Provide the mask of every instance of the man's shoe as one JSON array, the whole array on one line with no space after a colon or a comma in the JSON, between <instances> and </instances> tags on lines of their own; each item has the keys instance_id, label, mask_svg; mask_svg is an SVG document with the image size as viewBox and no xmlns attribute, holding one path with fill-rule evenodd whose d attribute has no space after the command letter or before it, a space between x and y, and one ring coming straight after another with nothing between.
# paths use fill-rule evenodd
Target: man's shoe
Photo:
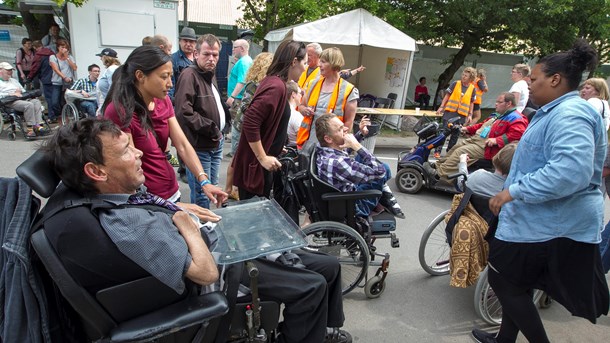
<instances>
[{"instance_id":1,"label":"man's shoe","mask_svg":"<svg viewBox=\"0 0 610 343\"><path fill-rule=\"evenodd\" d=\"M383 191L379 203L383 206L392 214L396 217L400 218L401 219L405 219L405 215L401 209L393 194L390 192Z\"/></svg>"},{"instance_id":2,"label":"man's shoe","mask_svg":"<svg viewBox=\"0 0 610 343\"><path fill-rule=\"evenodd\" d=\"M476 342L483 343L496 343L497 341L496 337L498 333L490 333L476 328L471 331L472 336Z\"/></svg>"},{"instance_id":3,"label":"man's shoe","mask_svg":"<svg viewBox=\"0 0 610 343\"><path fill-rule=\"evenodd\" d=\"M327 332L326 337L324 343L352 343L352 336L347 331L339 329L340 328L327 328Z\"/></svg>"},{"instance_id":4,"label":"man's shoe","mask_svg":"<svg viewBox=\"0 0 610 343\"><path fill-rule=\"evenodd\" d=\"M437 170L434 168L432 166L429 162L424 162L422 165L423 168L429 176L436 176L437 174Z\"/></svg>"},{"instance_id":5,"label":"man's shoe","mask_svg":"<svg viewBox=\"0 0 610 343\"><path fill-rule=\"evenodd\" d=\"M440 159L441 155L440 152L434 152L434 158L439 159Z\"/></svg>"}]
</instances>

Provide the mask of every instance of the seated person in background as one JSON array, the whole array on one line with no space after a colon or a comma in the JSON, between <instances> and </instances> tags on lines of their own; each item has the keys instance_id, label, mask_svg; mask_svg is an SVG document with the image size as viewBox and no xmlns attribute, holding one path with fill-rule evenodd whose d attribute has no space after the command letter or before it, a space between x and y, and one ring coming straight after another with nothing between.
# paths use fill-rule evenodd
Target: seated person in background
<instances>
[{"instance_id":1,"label":"seated person in background","mask_svg":"<svg viewBox=\"0 0 610 343\"><path fill-rule=\"evenodd\" d=\"M96 95L97 91L96 85L100 74L100 68L97 64L93 64L88 67L89 76L77 80L70 89L81 93L84 98L87 98L87 100L78 100L77 105L82 110L90 117L95 117L97 109L97 99Z\"/></svg>"},{"instance_id":2,"label":"seated person in background","mask_svg":"<svg viewBox=\"0 0 610 343\"><path fill-rule=\"evenodd\" d=\"M415 89L415 92L414 101L420 105L418 106L424 109L429 106L430 96L428 92L428 89L426 85L426 78L424 77L420 77L419 82Z\"/></svg>"},{"instance_id":3,"label":"seated person in background","mask_svg":"<svg viewBox=\"0 0 610 343\"><path fill-rule=\"evenodd\" d=\"M319 178L343 192L372 189L383 191L380 199L361 199L356 202L356 216L367 218L379 203L397 217L404 219L404 214L386 183L392 176L388 165L380 161L360 144L353 134L348 134L348 129L338 117L332 114L323 114L316 122L316 136L321 145L317 148L317 159L316 163L318 170ZM352 158L345 149L350 149L357 153L356 158Z\"/></svg>"},{"instance_id":4,"label":"seated person in background","mask_svg":"<svg viewBox=\"0 0 610 343\"><path fill-rule=\"evenodd\" d=\"M35 137L38 133L42 133L44 130L41 124L43 123L41 102L36 98L21 100L16 100L5 105L13 109L24 113L24 118L28 127L27 137ZM4 98L10 96L21 97L26 91L16 79L12 78L13 70L12 65L6 62L0 62L0 98Z\"/></svg>"},{"instance_id":5,"label":"seated person in background","mask_svg":"<svg viewBox=\"0 0 610 343\"><path fill-rule=\"evenodd\" d=\"M293 81L286 82L288 100L291 110L291 114L287 130L287 138L288 140L287 145L289 146L296 147L296 139L299 128L303 119L303 115L296 109L300 103L304 91L299 88L297 83Z\"/></svg>"},{"instance_id":6,"label":"seated person in background","mask_svg":"<svg viewBox=\"0 0 610 343\"><path fill-rule=\"evenodd\" d=\"M117 206L98 211L102 232L91 238L71 241L83 228L66 224L77 220L74 209L63 209L45 223L45 230L58 254L73 277L90 291L127 282L150 274L180 294L185 290L184 277L199 285L208 285L217 281L219 277L217 266L203 238L198 225L187 212L175 204L148 193L142 188L145 178L141 165L142 152L131 145L128 136L109 120L86 118L61 127L42 148L52 162L65 187L81 196ZM338 329L344 322L341 289L341 268L336 258L321 254L307 253L299 249L297 253L307 269L290 267L265 259L253 260L260 272L258 286L260 298L284 303L283 324L277 342L351 342L351 335ZM219 217L205 208L196 215L203 221L219 221ZM158 211L151 207L126 206L122 204L145 205L156 205L165 209ZM239 283L250 285L245 272ZM111 247L100 251L100 246ZM55 201L52 195L49 205ZM84 270L90 276L85 279Z\"/></svg>"},{"instance_id":7,"label":"seated person in background","mask_svg":"<svg viewBox=\"0 0 610 343\"><path fill-rule=\"evenodd\" d=\"M466 185L475 194L487 197L492 197L499 193L503 190L505 181L511 166L513 156L517 146L518 142L513 142L502 148L492 159L492 163L495 169L494 173L484 169L479 169L469 174L468 175L467 164L469 157L466 153L460 155L459 172L467 176ZM457 185L461 192L465 190L461 189L463 176L457 178Z\"/></svg>"},{"instance_id":8,"label":"seated person in background","mask_svg":"<svg viewBox=\"0 0 610 343\"><path fill-rule=\"evenodd\" d=\"M492 168L491 160L500 149L509 143L520 139L526 129L528 121L523 115L516 110L515 99L513 93L503 92L497 98L495 105L496 112L483 122L469 126L462 127L460 131L471 135L471 137L461 141L450 150L445 157L438 160L433 166L426 162L423 166L430 175L436 175L439 177L446 177L458 171L459 156L465 153L469 155L469 160L468 164L472 166L476 161L479 168Z\"/></svg>"}]
</instances>

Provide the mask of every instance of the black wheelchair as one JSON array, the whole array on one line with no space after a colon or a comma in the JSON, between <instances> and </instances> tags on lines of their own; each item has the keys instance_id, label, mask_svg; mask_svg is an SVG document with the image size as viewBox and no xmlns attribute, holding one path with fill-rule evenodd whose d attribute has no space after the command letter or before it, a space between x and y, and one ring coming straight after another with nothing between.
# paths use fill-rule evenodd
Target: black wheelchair
<instances>
[{"instance_id":1,"label":"black wheelchair","mask_svg":"<svg viewBox=\"0 0 610 343\"><path fill-rule=\"evenodd\" d=\"M51 132L51 129L45 114L42 115L43 122L42 124L43 130L39 132L35 132L37 136L28 136L28 129L23 112L17 111L8 106L11 103L17 100L24 100L38 97L42 94L40 90L35 90L33 91L29 91L25 93L21 97L11 96L5 97L0 99L0 137L5 130L9 140L15 140L16 138L17 132L20 132L26 140L32 140L42 136L44 136ZM5 125L7 125L6 130Z\"/></svg>"},{"instance_id":2,"label":"black wheelchair","mask_svg":"<svg viewBox=\"0 0 610 343\"><path fill-rule=\"evenodd\" d=\"M254 264L246 261L245 270L251 278L250 295L238 298L227 296L221 290L200 295L198 288L187 282L187 291L179 294L135 265L133 280L99 290L93 295L75 280L53 246L42 222L42 212L37 213L31 231L32 260L36 273L40 275L44 287L51 319L56 321L54 328L56 341L135 342L273 342L278 325L280 305L276 302L259 300L256 286L258 271ZM50 163L41 152L36 152L17 168L17 174L37 194L43 198L48 198L47 206L61 205L64 210L73 211L71 224L83 228L75 235L83 235L75 238L82 240L92 236L90 231L97 227L91 223L98 220L89 209L78 204L80 200L71 197L70 190L61 184ZM109 239L92 242L94 258L104 259L105 252L121 255ZM227 294L237 294L237 286L228 286ZM40 209L40 200L34 196L34 211ZM234 275L241 275L242 271L238 270Z\"/></svg>"},{"instance_id":3,"label":"black wheelchair","mask_svg":"<svg viewBox=\"0 0 610 343\"><path fill-rule=\"evenodd\" d=\"M337 257L341 265L342 281L342 290L344 295L358 287L363 287L367 298L377 298L383 293L390 260L390 253L379 253L374 245L377 239L389 238L392 248L399 248L399 240L394 232L396 228L396 222L393 215L385 211L371 217L368 222L364 223L356 217L356 201L360 199L381 197L381 192L377 190L342 192L319 178L316 163L316 143L307 142L300 152L293 151L287 156L279 159L282 164L281 174L283 193L274 195L279 203L285 203L285 196L291 197L293 203L290 207L297 208L305 207L312 223L302 228L307 237L308 249L325 253ZM368 271L369 266L377 267L375 275L369 278ZM290 215L298 224L298 213ZM378 256L382 261L375 261Z\"/></svg>"}]
</instances>

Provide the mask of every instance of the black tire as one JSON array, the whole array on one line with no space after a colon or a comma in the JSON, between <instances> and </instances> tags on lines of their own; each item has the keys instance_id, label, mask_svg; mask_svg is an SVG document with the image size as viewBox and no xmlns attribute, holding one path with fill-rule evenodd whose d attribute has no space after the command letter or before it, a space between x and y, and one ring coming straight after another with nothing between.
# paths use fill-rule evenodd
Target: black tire
<instances>
[{"instance_id":1,"label":"black tire","mask_svg":"<svg viewBox=\"0 0 610 343\"><path fill-rule=\"evenodd\" d=\"M432 221L424 232L421 239L419 249L419 262L423 269L431 275L436 276L445 275L449 273L449 269L450 247L447 241L445 230L446 224L444 219L449 210L446 210L440 214L434 219Z\"/></svg>"},{"instance_id":2,"label":"black tire","mask_svg":"<svg viewBox=\"0 0 610 343\"><path fill-rule=\"evenodd\" d=\"M377 275L368 280L365 284L364 290L367 297L368 298L372 299L380 297L383 292L384 292L385 288L385 281L382 281L382 277L378 275Z\"/></svg>"},{"instance_id":3,"label":"black tire","mask_svg":"<svg viewBox=\"0 0 610 343\"><path fill-rule=\"evenodd\" d=\"M420 190L423 185L423 178L420 172L414 168L407 167L402 169L396 174L395 178L395 182L397 187L401 192L411 194L415 194Z\"/></svg>"},{"instance_id":4,"label":"black tire","mask_svg":"<svg viewBox=\"0 0 610 343\"><path fill-rule=\"evenodd\" d=\"M359 233L351 227L341 223L329 221L323 221L310 224L301 230L306 236L308 245L304 249L309 250L323 252L329 255L337 257L341 265L342 283L342 294L345 295L358 286L367 273L370 259L370 254L368 245Z\"/></svg>"},{"instance_id":5,"label":"black tire","mask_svg":"<svg viewBox=\"0 0 610 343\"><path fill-rule=\"evenodd\" d=\"M15 133L11 131L11 132L8 133L8 136L9 140L14 141L16 139L16 135Z\"/></svg>"},{"instance_id":6,"label":"black tire","mask_svg":"<svg viewBox=\"0 0 610 343\"><path fill-rule=\"evenodd\" d=\"M63 125L67 125L71 123L79 120L79 114L78 110L74 104L70 103L66 103L62 109L61 116L61 120Z\"/></svg>"}]
</instances>

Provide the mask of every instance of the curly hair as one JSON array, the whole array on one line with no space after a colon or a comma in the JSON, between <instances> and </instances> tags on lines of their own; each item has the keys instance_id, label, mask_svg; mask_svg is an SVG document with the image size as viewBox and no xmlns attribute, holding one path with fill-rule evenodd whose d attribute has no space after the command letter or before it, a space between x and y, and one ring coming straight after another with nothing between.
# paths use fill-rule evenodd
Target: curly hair
<instances>
[{"instance_id":1,"label":"curly hair","mask_svg":"<svg viewBox=\"0 0 610 343\"><path fill-rule=\"evenodd\" d=\"M266 75L267 70L271 63L273 59L273 54L268 52L263 52L256 56L251 66L248 70L245 80L247 82L252 81L256 83L260 82Z\"/></svg>"}]
</instances>

